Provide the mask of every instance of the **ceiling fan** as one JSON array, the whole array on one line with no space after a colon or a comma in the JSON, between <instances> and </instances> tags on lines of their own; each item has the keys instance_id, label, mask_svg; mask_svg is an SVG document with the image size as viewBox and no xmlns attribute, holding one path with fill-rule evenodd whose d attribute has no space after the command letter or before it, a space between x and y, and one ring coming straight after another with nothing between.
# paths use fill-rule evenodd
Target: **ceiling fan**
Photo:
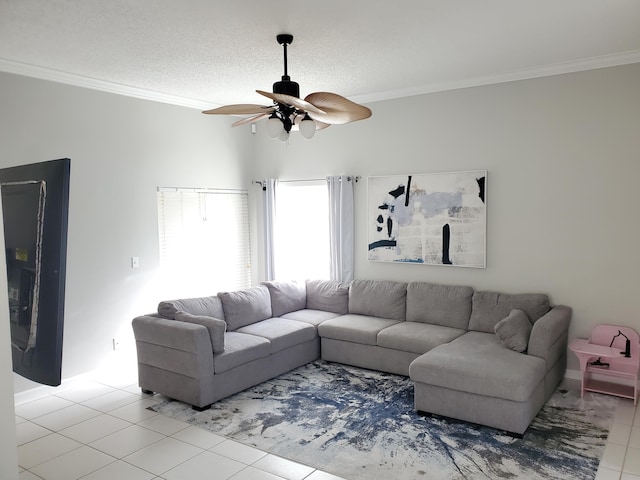
<instances>
[{"instance_id":1,"label":"ceiling fan","mask_svg":"<svg viewBox=\"0 0 640 480\"><path fill-rule=\"evenodd\" d=\"M252 104L235 104L204 111L203 114L246 115L252 116L234 122L232 126L244 125L267 119L267 131L271 137L286 141L291 131L299 130L305 138L312 138L315 133L316 129L323 129L335 124L343 124L368 118L372 114L370 109L349 100L335 93L323 92L311 93L303 99L299 98L299 83L290 80L287 69L287 46L293 42L293 34L280 34L275 37L277 41L284 49L284 74L280 81L273 83L273 93L260 90L255 91L272 100L274 104L267 106Z\"/></svg>"}]
</instances>

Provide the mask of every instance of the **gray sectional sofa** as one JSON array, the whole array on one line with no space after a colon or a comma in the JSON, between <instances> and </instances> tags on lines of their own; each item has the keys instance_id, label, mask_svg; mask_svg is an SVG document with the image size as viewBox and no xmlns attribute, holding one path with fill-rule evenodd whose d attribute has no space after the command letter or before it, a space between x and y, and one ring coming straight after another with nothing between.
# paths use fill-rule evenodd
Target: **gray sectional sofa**
<instances>
[{"instance_id":1,"label":"gray sectional sofa","mask_svg":"<svg viewBox=\"0 0 640 480\"><path fill-rule=\"evenodd\" d=\"M540 294L510 295L491 292L474 291L471 287L369 280L356 280L347 285L336 281L312 280L303 285L285 282L265 282L259 286L209 297L160 302L157 313L134 318L133 324L138 356L139 385L144 391L160 393L203 409L218 400L319 358L331 361L408 376L415 382L415 408L421 412L440 415L485 425L521 435L564 377L571 308L561 306L550 306L548 296Z\"/></svg>"}]
</instances>

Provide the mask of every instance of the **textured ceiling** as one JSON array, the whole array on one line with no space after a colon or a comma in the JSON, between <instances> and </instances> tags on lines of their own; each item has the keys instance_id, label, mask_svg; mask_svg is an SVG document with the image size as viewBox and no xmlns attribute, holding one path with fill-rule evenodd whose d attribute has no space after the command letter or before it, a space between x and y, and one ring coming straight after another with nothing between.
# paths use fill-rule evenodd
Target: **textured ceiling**
<instances>
[{"instance_id":1,"label":"textured ceiling","mask_svg":"<svg viewBox=\"0 0 640 480\"><path fill-rule=\"evenodd\" d=\"M407 0L403 1L341 0L61 0L0 0L0 70L148 97L200 108L232 103L265 103L255 89L271 90L271 85L283 74L282 49L274 40L277 33L292 33L295 38L288 52L290 77L301 84L301 96L316 91L333 91L361 103L462 87L621 64L640 62L640 0Z\"/></svg>"}]
</instances>

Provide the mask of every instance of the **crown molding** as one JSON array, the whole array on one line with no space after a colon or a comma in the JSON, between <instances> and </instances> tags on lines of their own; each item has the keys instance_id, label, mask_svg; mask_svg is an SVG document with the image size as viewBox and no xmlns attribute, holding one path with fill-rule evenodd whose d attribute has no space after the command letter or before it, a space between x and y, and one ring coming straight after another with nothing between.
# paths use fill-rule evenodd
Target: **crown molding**
<instances>
[{"instance_id":1,"label":"crown molding","mask_svg":"<svg viewBox=\"0 0 640 480\"><path fill-rule=\"evenodd\" d=\"M52 69L22 63L0 58L0 71L75 86L147 100L202 110L216 108L210 102L157 92L145 89L102 80Z\"/></svg>"},{"instance_id":2,"label":"crown molding","mask_svg":"<svg viewBox=\"0 0 640 480\"><path fill-rule=\"evenodd\" d=\"M460 81L429 84L412 88L392 90L349 97L354 101L361 103L368 103L439 92L544 77L636 63L640 63L640 50L633 51L541 66L534 68L488 76L468 78ZM188 98L102 80L0 58L0 71L86 88L142 99L203 110L218 106L209 101Z\"/></svg>"},{"instance_id":3,"label":"crown molding","mask_svg":"<svg viewBox=\"0 0 640 480\"><path fill-rule=\"evenodd\" d=\"M516 81L552 76L623 65L636 63L640 63L640 50L588 58L575 61L564 62L490 76L468 78L460 81L429 84L414 88L393 90L370 94L349 97L354 101L361 103L367 103L453 90Z\"/></svg>"}]
</instances>

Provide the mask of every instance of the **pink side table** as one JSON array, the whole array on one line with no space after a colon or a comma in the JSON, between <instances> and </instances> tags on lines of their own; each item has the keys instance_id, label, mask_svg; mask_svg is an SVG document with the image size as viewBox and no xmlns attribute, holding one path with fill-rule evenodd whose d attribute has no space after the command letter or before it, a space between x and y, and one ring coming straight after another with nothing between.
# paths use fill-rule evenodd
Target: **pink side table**
<instances>
[{"instance_id":1,"label":"pink side table","mask_svg":"<svg viewBox=\"0 0 640 480\"><path fill-rule=\"evenodd\" d=\"M638 376L640 369L640 337L636 331L628 327L609 325L599 325L592 330L591 339L575 339L569 345L569 349L575 353L580 363L581 377L581 396L586 391L615 395L620 397L633 399L636 406L638 398ZM600 364L608 364L608 366L598 365L598 359ZM627 352L627 342L629 347ZM629 353L628 358L625 353Z\"/></svg>"}]
</instances>

